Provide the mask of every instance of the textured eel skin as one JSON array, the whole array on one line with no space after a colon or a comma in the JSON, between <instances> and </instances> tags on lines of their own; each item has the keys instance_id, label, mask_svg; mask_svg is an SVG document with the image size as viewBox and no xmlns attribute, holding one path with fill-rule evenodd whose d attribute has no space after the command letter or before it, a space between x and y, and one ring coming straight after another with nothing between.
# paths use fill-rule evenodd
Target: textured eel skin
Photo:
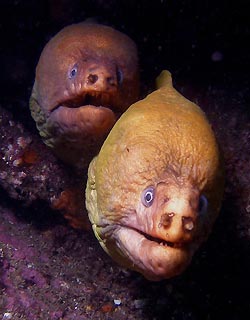
<instances>
[{"instance_id":1,"label":"textured eel skin","mask_svg":"<svg viewBox=\"0 0 250 320\"><path fill-rule=\"evenodd\" d=\"M45 143L52 148L57 155L64 161L77 167L82 167L88 165L89 161L96 155L110 130L120 115L134 102L138 99L139 87L138 64L137 49L135 43L126 35L110 27L98 24L84 22L65 27L48 42L41 54L36 70L36 76L30 100L30 107L32 116L36 122L37 127Z\"/></svg>"},{"instance_id":2,"label":"textured eel skin","mask_svg":"<svg viewBox=\"0 0 250 320\"><path fill-rule=\"evenodd\" d=\"M190 262L194 253L207 237L218 214L223 194L224 184L224 176L223 163L214 134L202 110L196 105L185 98L172 87L171 74L167 71L163 71L157 81L158 90L150 94L144 99L132 105L121 117L114 126L103 145L98 156L93 159L89 167L86 194L86 204L94 232L101 245L107 253L123 266L139 271L148 279L155 281L175 276L183 272Z\"/></svg>"}]
</instances>

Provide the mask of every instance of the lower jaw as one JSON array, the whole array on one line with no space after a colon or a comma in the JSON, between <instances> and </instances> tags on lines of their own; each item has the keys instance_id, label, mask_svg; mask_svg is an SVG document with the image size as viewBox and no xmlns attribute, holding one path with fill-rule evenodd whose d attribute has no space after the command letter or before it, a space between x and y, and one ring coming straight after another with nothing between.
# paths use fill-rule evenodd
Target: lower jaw
<instances>
[{"instance_id":1,"label":"lower jaw","mask_svg":"<svg viewBox=\"0 0 250 320\"><path fill-rule=\"evenodd\" d=\"M111 109L104 107L96 107L91 105L87 105L76 108L72 108L61 106L54 110L50 115L48 121L52 127L53 126L58 127L62 133L65 131L65 133L69 132L69 135L75 133L79 132L86 136L91 135L96 136L94 137L102 136L108 133L113 126L117 119L116 115Z\"/></svg>"},{"instance_id":2,"label":"lower jaw","mask_svg":"<svg viewBox=\"0 0 250 320\"><path fill-rule=\"evenodd\" d=\"M147 239L150 241L157 243L161 246L173 248L180 249L185 248L183 247L187 246L187 242L186 244L181 242L173 242L164 240L160 238L154 237L148 234L138 231L139 232Z\"/></svg>"},{"instance_id":3,"label":"lower jaw","mask_svg":"<svg viewBox=\"0 0 250 320\"><path fill-rule=\"evenodd\" d=\"M149 240L150 241L157 243L161 246L175 248L179 247L178 248L182 247L181 246L181 244L179 244L168 241L163 240L159 238L153 237L147 234L143 234L145 238Z\"/></svg>"},{"instance_id":4,"label":"lower jaw","mask_svg":"<svg viewBox=\"0 0 250 320\"><path fill-rule=\"evenodd\" d=\"M121 227L116 233L115 240L119 249L123 254L120 259L126 262L123 265L139 272L144 275L144 277L152 281L157 281L173 277L183 272L190 262L194 252L191 246L182 246L164 242L161 240L150 237L152 236L145 235L139 231L125 227ZM115 260L119 263L119 259Z\"/></svg>"}]
</instances>

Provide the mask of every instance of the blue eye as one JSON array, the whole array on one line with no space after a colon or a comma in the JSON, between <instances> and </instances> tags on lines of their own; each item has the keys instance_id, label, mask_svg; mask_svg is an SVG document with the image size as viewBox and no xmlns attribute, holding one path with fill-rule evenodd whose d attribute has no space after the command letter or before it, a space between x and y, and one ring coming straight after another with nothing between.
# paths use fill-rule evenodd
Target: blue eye
<instances>
[{"instance_id":1,"label":"blue eye","mask_svg":"<svg viewBox=\"0 0 250 320\"><path fill-rule=\"evenodd\" d=\"M152 205L154 198L154 189L153 187L149 187L147 188L142 192L141 199L142 202L145 207L150 207Z\"/></svg>"},{"instance_id":2,"label":"blue eye","mask_svg":"<svg viewBox=\"0 0 250 320\"><path fill-rule=\"evenodd\" d=\"M202 215L207 213L208 203L208 201L206 197L204 196L206 195L201 195L199 201L199 214L201 214Z\"/></svg>"},{"instance_id":3,"label":"blue eye","mask_svg":"<svg viewBox=\"0 0 250 320\"><path fill-rule=\"evenodd\" d=\"M69 74L69 78L71 79L75 77L77 73L77 67L75 66L70 70Z\"/></svg>"}]
</instances>

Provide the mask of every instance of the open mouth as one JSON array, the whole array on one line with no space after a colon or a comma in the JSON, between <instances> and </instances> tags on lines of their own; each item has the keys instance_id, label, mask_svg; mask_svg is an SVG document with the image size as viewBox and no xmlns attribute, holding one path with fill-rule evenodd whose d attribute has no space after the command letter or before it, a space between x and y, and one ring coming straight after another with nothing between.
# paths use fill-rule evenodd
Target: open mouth
<instances>
[{"instance_id":1,"label":"open mouth","mask_svg":"<svg viewBox=\"0 0 250 320\"><path fill-rule=\"evenodd\" d=\"M155 237L148 234L140 230L133 228L128 228L133 230L142 236L146 239L152 242L159 244L160 246L174 248L183 248L185 245L185 243L179 242L173 242L165 240L164 239Z\"/></svg>"},{"instance_id":2,"label":"open mouth","mask_svg":"<svg viewBox=\"0 0 250 320\"><path fill-rule=\"evenodd\" d=\"M154 237L150 235L140 232L147 240L152 241L157 243L161 246L169 247L174 248L179 248L183 247L183 244L181 243L175 243L161 239L161 238Z\"/></svg>"},{"instance_id":3,"label":"open mouth","mask_svg":"<svg viewBox=\"0 0 250 320\"><path fill-rule=\"evenodd\" d=\"M90 92L85 92L80 95L71 98L63 101L53 108L51 111L53 111L57 109L62 106L64 107L73 108L86 107L84 106L101 107L107 108L109 109L116 113L118 112L114 99L114 97L112 94L104 92L92 91L88 91Z\"/></svg>"},{"instance_id":4,"label":"open mouth","mask_svg":"<svg viewBox=\"0 0 250 320\"><path fill-rule=\"evenodd\" d=\"M147 234L135 228L120 226L112 230L111 230L109 225L104 233L110 234L110 231L113 235L112 236L118 249L115 251L114 242L111 241L111 247L108 246L109 242L107 242L107 248L109 253L121 264L135 270L141 272L144 276L150 280L159 280L171 277L181 273L190 262L194 249L190 243L182 242L176 242L166 241L156 237Z\"/></svg>"}]
</instances>

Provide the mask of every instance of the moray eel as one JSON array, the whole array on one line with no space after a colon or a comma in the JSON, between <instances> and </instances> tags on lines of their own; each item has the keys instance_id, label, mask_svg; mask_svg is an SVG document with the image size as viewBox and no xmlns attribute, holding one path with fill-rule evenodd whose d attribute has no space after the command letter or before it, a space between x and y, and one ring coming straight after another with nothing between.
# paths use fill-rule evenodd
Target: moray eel
<instances>
[{"instance_id":1,"label":"moray eel","mask_svg":"<svg viewBox=\"0 0 250 320\"><path fill-rule=\"evenodd\" d=\"M84 22L65 27L48 42L41 54L36 70L36 76L30 99L30 107L32 116L36 122L37 127L44 141L61 159L70 164L81 167L88 165L90 161L97 153L110 130L120 115L134 102L138 99L139 88L138 63L137 49L135 43L126 35L110 27L98 24Z\"/></svg>"},{"instance_id":2,"label":"moray eel","mask_svg":"<svg viewBox=\"0 0 250 320\"><path fill-rule=\"evenodd\" d=\"M157 90L150 94L144 99L135 103L122 115L113 128L104 143L97 157L93 159L89 166L88 179L86 190L86 204L93 230L103 249L121 265L140 272L149 280L156 281L178 275L189 265L193 255L208 235L219 211L223 194L224 178L223 164L216 139L203 111L196 105L185 98L173 88L171 76L168 71L163 71L157 80Z\"/></svg>"}]
</instances>

